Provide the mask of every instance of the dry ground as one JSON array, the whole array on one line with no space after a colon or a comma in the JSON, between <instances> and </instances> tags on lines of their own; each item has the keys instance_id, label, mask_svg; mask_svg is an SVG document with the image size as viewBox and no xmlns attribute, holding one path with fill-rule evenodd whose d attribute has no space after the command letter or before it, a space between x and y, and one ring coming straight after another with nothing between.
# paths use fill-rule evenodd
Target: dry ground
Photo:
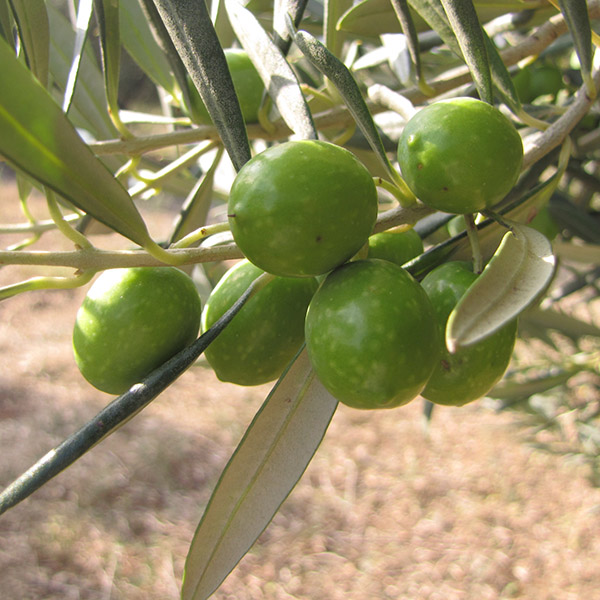
<instances>
[{"instance_id":1,"label":"dry ground","mask_svg":"<svg viewBox=\"0 0 600 600\"><path fill-rule=\"evenodd\" d=\"M214 595L220 600L347 600L476 600L506 598L569 600L600 598L600 490L591 486L584 468L576 462L535 451L523 444L511 414L496 414L482 402L462 409L437 408L428 435L422 427L420 402L388 412L370 413L338 408L327 436L303 478L257 544ZM220 383L200 362L136 418L31 497L0 518L0 597L4 600L167 600L177 598L187 547L220 472L269 388L245 389ZM0 485L5 485L98 411L111 398L90 388L74 366L70 344L72 322L85 289L62 292L35 292L0 303ZM16 275L5 268L0 277L3 283Z\"/></svg>"}]
</instances>

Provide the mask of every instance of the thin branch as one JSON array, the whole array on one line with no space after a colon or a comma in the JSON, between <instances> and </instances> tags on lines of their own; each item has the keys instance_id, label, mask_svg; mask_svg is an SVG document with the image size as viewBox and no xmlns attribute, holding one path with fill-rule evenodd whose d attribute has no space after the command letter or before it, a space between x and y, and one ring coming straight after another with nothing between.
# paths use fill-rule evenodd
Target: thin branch
<instances>
[{"instance_id":1,"label":"thin branch","mask_svg":"<svg viewBox=\"0 0 600 600\"><path fill-rule=\"evenodd\" d=\"M93 270L98 271L114 268L125 268L141 266L163 266L167 264L143 250L122 250L108 251L93 247L71 251L0 251L0 264L58 267L67 267L82 271ZM179 261L180 265L240 259L244 256L234 243L216 246L193 248L174 248L165 251ZM412 224L435 211L421 204L416 204L407 208L399 207L380 213L373 232L382 231L401 224Z\"/></svg>"},{"instance_id":2,"label":"thin branch","mask_svg":"<svg viewBox=\"0 0 600 600\"><path fill-rule=\"evenodd\" d=\"M561 117L559 118L543 132L536 133L526 138L525 143L525 151L523 163L523 169L528 167L560 145L575 127L580 120L586 115L590 107L595 100L589 97L587 93L586 85L584 83L578 91L573 102ZM597 88L600 84L600 68L593 75L593 80Z\"/></svg>"}]
</instances>

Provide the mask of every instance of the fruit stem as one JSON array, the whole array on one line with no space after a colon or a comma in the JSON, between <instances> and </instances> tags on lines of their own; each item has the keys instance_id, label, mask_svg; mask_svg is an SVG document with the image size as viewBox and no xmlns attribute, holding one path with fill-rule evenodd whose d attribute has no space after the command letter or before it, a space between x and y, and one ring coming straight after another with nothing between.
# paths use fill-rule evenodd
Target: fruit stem
<instances>
[{"instance_id":1,"label":"fruit stem","mask_svg":"<svg viewBox=\"0 0 600 600\"><path fill-rule=\"evenodd\" d=\"M395 181L392 183L380 177L375 177L374 179L375 185L389 192L398 202L403 207L408 207L414 205L416 202L416 198L404 181L398 176L399 181Z\"/></svg>"},{"instance_id":2,"label":"fruit stem","mask_svg":"<svg viewBox=\"0 0 600 600\"><path fill-rule=\"evenodd\" d=\"M49 277L43 276L35 277L13 284L0 288L0 301L25 292L46 289L73 289L87 284L95 274L96 270L89 270L84 272L80 272L71 277Z\"/></svg>"},{"instance_id":3,"label":"fruit stem","mask_svg":"<svg viewBox=\"0 0 600 600\"><path fill-rule=\"evenodd\" d=\"M201 156L217 146L217 142L209 140L199 144L170 163L165 167L150 175L142 177L138 172L135 177L140 181L129 190L130 196L140 195L151 187L155 187L164 179L174 174L180 169L184 168L193 163Z\"/></svg>"},{"instance_id":4,"label":"fruit stem","mask_svg":"<svg viewBox=\"0 0 600 600\"><path fill-rule=\"evenodd\" d=\"M477 228L473 214L466 214L464 215L466 226L466 231L471 246L473 261L473 269L474 273L479 274L483 271L483 261Z\"/></svg>"},{"instance_id":5,"label":"fruit stem","mask_svg":"<svg viewBox=\"0 0 600 600\"><path fill-rule=\"evenodd\" d=\"M205 225L193 231L174 243L170 245L170 249L177 248L187 248L196 242L212 235L230 230L229 222L221 222L210 225Z\"/></svg>"},{"instance_id":6,"label":"fruit stem","mask_svg":"<svg viewBox=\"0 0 600 600\"><path fill-rule=\"evenodd\" d=\"M59 231L68 239L74 243L78 248L91 248L93 247L90 241L81 233L72 227L65 219L58 205L54 192L50 189L46 187L45 191L49 212L51 217Z\"/></svg>"}]
</instances>

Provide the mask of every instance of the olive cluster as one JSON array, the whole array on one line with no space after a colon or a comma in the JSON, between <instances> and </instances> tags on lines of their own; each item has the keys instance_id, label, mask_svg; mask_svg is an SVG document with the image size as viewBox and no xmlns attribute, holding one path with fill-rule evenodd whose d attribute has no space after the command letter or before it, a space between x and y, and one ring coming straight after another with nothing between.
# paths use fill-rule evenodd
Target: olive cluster
<instances>
[{"instance_id":1,"label":"olive cluster","mask_svg":"<svg viewBox=\"0 0 600 600\"><path fill-rule=\"evenodd\" d=\"M468 263L451 262L440 265L419 282L401 266L423 252L423 243L413 229L403 227L372 235L378 212L378 197L373 177L351 152L333 144L313 139L280 143L255 156L237 174L229 196L228 217L233 238L246 257L224 275L208 298L201 317L201 330L207 331L263 272L272 276L247 302L204 354L220 380L243 385L258 385L278 378L304 343L315 372L327 390L342 403L357 408L389 408L403 405L420 395L439 404L461 405L481 397L500 379L509 364L516 336L516 323L510 323L483 341L449 354L443 337L450 312L476 278ZM194 338L200 327L200 303L190 277L175 269L128 269L101 276L84 301L75 327L74 346L80 370L92 384L113 394L122 392ZM408 185L422 202L442 210L461 214L480 210L497 202L513 186L522 162L522 146L518 133L501 113L483 102L463 98L434 104L420 111L407 125L399 142L398 159ZM502 149L504 160L486 154L497 142ZM160 304L160 316L151 308ZM156 285L159 275L165 284Z\"/></svg>"}]
</instances>

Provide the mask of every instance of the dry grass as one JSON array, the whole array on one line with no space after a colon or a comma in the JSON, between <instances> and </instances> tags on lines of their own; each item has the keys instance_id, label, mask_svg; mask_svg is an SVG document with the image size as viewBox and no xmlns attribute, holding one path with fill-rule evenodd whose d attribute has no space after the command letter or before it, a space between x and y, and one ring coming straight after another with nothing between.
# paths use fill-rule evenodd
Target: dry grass
<instances>
[{"instance_id":1,"label":"dry grass","mask_svg":"<svg viewBox=\"0 0 600 600\"><path fill-rule=\"evenodd\" d=\"M585 469L574 461L533 451L521 442L511 414L495 414L481 402L461 409L437 408L428 435L422 427L420 402L388 412L369 413L340 408L322 445L303 478L257 544L216 593L214 598L244 600L338 599L455 600L514 598L545 600L575 600L598 597L600 574L600 489L590 486ZM177 598L185 557L193 532L220 472L269 388L247 389L220 383L199 363L144 412L22 504L0 517L0 596L7 600L165 600ZM95 413L111 398L87 386L73 364L70 344L71 326L84 290L62 292L37 292L0 303L0 484L6 484Z\"/></svg>"}]
</instances>

